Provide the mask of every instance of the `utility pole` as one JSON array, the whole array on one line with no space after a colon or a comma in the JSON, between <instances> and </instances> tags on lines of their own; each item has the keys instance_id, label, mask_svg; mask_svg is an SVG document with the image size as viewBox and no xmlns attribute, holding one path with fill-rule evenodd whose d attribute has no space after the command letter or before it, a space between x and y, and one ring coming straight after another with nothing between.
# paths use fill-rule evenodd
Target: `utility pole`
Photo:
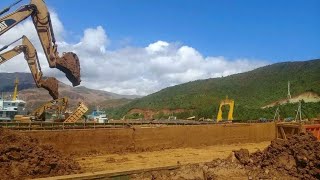
<instances>
[{"instance_id":1,"label":"utility pole","mask_svg":"<svg viewBox=\"0 0 320 180\"><path fill-rule=\"evenodd\" d=\"M280 119L280 112L279 107L281 106L278 106L275 113L273 121L275 122L277 120L279 123Z\"/></svg>"},{"instance_id":2,"label":"utility pole","mask_svg":"<svg viewBox=\"0 0 320 180\"><path fill-rule=\"evenodd\" d=\"M301 122L302 118L301 111L301 101L299 101L298 107L295 119L296 122L298 119L298 122Z\"/></svg>"},{"instance_id":3,"label":"utility pole","mask_svg":"<svg viewBox=\"0 0 320 180\"><path fill-rule=\"evenodd\" d=\"M291 99L290 86L290 81L288 81L288 92L287 96L288 100Z\"/></svg>"}]
</instances>

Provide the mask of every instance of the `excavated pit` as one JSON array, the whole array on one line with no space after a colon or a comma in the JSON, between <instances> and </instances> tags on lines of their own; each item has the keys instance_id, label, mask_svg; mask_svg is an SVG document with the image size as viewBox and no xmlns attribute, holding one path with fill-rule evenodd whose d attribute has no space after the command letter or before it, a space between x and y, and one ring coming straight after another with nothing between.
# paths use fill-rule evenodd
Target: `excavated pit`
<instances>
[{"instance_id":1,"label":"excavated pit","mask_svg":"<svg viewBox=\"0 0 320 180\"><path fill-rule=\"evenodd\" d=\"M65 73L66 76L72 84L73 86L77 86L79 85L81 81L80 76L80 62L78 57L75 53L71 52L66 52L68 53L64 53L62 57L57 59L56 66L56 68Z\"/></svg>"},{"instance_id":2,"label":"excavated pit","mask_svg":"<svg viewBox=\"0 0 320 180\"><path fill-rule=\"evenodd\" d=\"M46 79L41 81L41 87L47 90L52 97L54 99L58 99L59 97L58 87L58 83L57 79L53 77L50 77Z\"/></svg>"},{"instance_id":3,"label":"excavated pit","mask_svg":"<svg viewBox=\"0 0 320 180\"><path fill-rule=\"evenodd\" d=\"M79 164L72 159L62 154L49 145L39 145L37 138L32 138L28 136L22 135L12 131L0 128L0 179L27 179L34 178L55 176L60 175L72 174L80 172L80 168Z\"/></svg>"}]
</instances>

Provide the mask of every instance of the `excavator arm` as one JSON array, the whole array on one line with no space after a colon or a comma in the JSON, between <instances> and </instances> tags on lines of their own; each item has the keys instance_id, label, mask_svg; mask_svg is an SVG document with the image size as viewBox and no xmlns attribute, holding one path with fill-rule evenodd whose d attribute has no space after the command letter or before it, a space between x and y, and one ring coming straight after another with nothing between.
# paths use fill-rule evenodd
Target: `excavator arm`
<instances>
[{"instance_id":1,"label":"excavator arm","mask_svg":"<svg viewBox=\"0 0 320 180\"><path fill-rule=\"evenodd\" d=\"M26 36L22 36L22 37L12 43L19 41L18 40L22 39L22 45L19 45L10 50L0 54L0 65L23 52L24 56L27 62L37 87L39 88L41 87L47 90L48 90L49 94L54 98L52 99L57 99L59 95L58 92L58 82L54 77L50 77L46 79L42 78L43 73L42 73L39 61L36 50L32 44ZM7 45L0 49L0 52L9 47L9 45Z\"/></svg>"},{"instance_id":2,"label":"excavator arm","mask_svg":"<svg viewBox=\"0 0 320 180\"><path fill-rule=\"evenodd\" d=\"M61 58L58 53L57 47L51 20L50 15L46 6L43 0L31 0L30 4L22 6L15 11L0 18L0 36L22 21L31 16L37 32L44 51L50 67L52 68L56 68L64 72L66 76L72 84L74 86L79 85L81 81L80 78L80 63L78 57L75 53L71 52L63 53ZM2 11L0 15L9 11L10 7Z\"/></svg>"}]
</instances>

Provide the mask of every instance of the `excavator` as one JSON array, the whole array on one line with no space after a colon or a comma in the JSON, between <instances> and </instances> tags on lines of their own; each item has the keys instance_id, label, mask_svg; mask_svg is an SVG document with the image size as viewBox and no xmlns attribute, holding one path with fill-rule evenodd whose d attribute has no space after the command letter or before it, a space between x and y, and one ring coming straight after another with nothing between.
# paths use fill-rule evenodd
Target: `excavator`
<instances>
[{"instance_id":1,"label":"excavator","mask_svg":"<svg viewBox=\"0 0 320 180\"><path fill-rule=\"evenodd\" d=\"M55 100L51 100L51 101L45 103L36 109L30 114L31 118L31 120L40 120L45 121L45 114L46 110L51 109L52 111L52 109L56 111L56 114L60 114L58 115L65 113L66 110L68 106L68 99L67 97L63 97Z\"/></svg>"},{"instance_id":2,"label":"excavator","mask_svg":"<svg viewBox=\"0 0 320 180\"><path fill-rule=\"evenodd\" d=\"M0 52L6 49L12 44L20 40L22 40L22 45L19 45L10 50L0 54L0 65L6 62L10 59L20 54L20 53L24 53L24 57L26 60L36 85L39 89L41 87L47 90L52 97L53 99L57 99L59 97L58 88L58 82L56 78L52 77L45 79L42 78L43 75L39 61L36 49L30 41L26 36L22 36L22 37L16 40L8 45L5 46L0 49Z\"/></svg>"},{"instance_id":3,"label":"excavator","mask_svg":"<svg viewBox=\"0 0 320 180\"><path fill-rule=\"evenodd\" d=\"M55 113L58 115L66 115L66 110L68 106L68 98L66 97L55 100L52 100L46 103L45 103L33 111L30 115L30 120L35 121L46 121L46 117L45 117L47 110L55 110ZM74 123L81 119L84 114L88 111L88 107L83 103L81 101L78 105L78 107L70 114L61 119L56 119L60 121L58 122L70 123Z\"/></svg>"},{"instance_id":4,"label":"excavator","mask_svg":"<svg viewBox=\"0 0 320 180\"><path fill-rule=\"evenodd\" d=\"M80 63L78 57L75 53L71 52L63 53L61 58L59 55L52 25L51 18L46 5L43 0L31 0L29 4L22 6L15 11L6 15L0 18L0 36L12 28L19 23L23 21L29 17L31 17L39 38L48 62L50 68L56 68L65 73L66 76L72 84L74 86L79 85L81 81L80 76ZM6 13L14 6L23 0L19 0L0 12L0 16Z\"/></svg>"}]
</instances>

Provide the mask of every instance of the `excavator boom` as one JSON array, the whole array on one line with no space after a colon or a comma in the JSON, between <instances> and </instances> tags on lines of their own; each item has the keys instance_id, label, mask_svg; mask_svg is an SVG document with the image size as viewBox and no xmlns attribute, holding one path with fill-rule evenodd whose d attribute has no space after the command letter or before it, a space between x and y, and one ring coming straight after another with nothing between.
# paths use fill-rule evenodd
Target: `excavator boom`
<instances>
[{"instance_id":1,"label":"excavator boom","mask_svg":"<svg viewBox=\"0 0 320 180\"><path fill-rule=\"evenodd\" d=\"M17 40L23 39L22 40L22 45L19 45L10 50L0 54L0 65L23 52L26 60L37 87L39 88L41 87L47 90L48 90L49 94L54 98L52 99L57 99L59 95L58 92L58 82L54 77L50 77L46 79L42 79L42 73L39 61L36 50L32 44L26 36L23 36ZM8 46L4 46L0 51L4 50L4 49L8 48Z\"/></svg>"},{"instance_id":2,"label":"excavator boom","mask_svg":"<svg viewBox=\"0 0 320 180\"><path fill-rule=\"evenodd\" d=\"M31 16L44 51L50 67L52 68L56 68L65 73L70 82L75 86L79 85L81 81L80 78L80 62L78 57L75 53L71 52L63 53L61 58L57 51L57 47L51 20L49 12L43 0L31 0L30 4L22 6L17 10L5 16L0 18L0 36L22 21ZM8 8L1 13L2 14L8 11Z\"/></svg>"}]
</instances>

